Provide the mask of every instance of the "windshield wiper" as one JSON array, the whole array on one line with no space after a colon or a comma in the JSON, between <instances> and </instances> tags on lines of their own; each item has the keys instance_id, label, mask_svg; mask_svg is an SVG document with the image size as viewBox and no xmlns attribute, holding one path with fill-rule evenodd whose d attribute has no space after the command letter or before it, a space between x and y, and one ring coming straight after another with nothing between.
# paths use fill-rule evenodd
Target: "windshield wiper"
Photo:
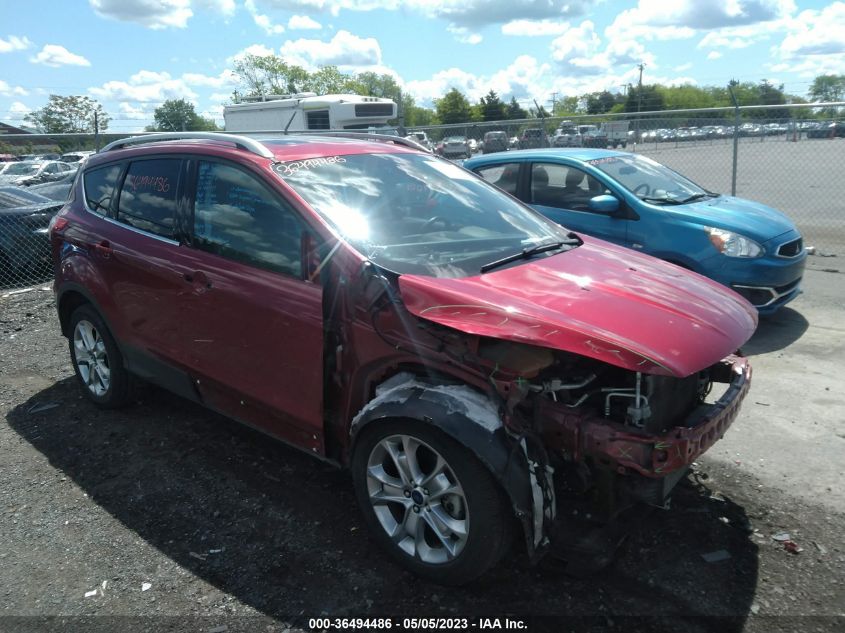
<instances>
[{"instance_id":1,"label":"windshield wiper","mask_svg":"<svg viewBox=\"0 0 845 633\"><path fill-rule=\"evenodd\" d=\"M480 270L483 273L506 264L523 259L527 259L536 254L560 249L567 246L571 247L581 245L581 240L574 237L571 239L560 241L542 243L526 248L519 252L489 263L482 266Z\"/></svg>"},{"instance_id":2,"label":"windshield wiper","mask_svg":"<svg viewBox=\"0 0 845 633\"><path fill-rule=\"evenodd\" d=\"M697 200L704 198L711 197L718 197L719 194L707 191L707 192L700 193L694 194L682 200L678 201L678 204L685 204Z\"/></svg>"},{"instance_id":3,"label":"windshield wiper","mask_svg":"<svg viewBox=\"0 0 845 633\"><path fill-rule=\"evenodd\" d=\"M682 202L674 198L662 197L652 197L647 196L640 198L643 201L651 203L662 204L671 204L673 205L682 204Z\"/></svg>"}]
</instances>

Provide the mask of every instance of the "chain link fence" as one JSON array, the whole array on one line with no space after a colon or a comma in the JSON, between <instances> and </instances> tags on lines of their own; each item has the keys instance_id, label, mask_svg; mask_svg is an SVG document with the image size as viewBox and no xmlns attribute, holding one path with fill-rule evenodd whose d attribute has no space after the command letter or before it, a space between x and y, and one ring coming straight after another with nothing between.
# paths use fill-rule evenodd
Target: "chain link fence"
<instances>
[{"instance_id":1,"label":"chain link fence","mask_svg":"<svg viewBox=\"0 0 845 633\"><path fill-rule=\"evenodd\" d=\"M408 128L412 131L425 131L435 147L447 137L462 136L472 140L471 152L483 152L487 132L505 132L507 151L523 146L617 146L620 150L641 153L680 172L708 190L739 196L766 204L787 214L801 230L806 246L814 246L818 255L845 257L845 168L845 103L651 112L634 115L562 117ZM4 181L0 172L0 293L51 280L47 225L68 194L73 175L65 175L64 180L21 187ZM94 149L128 134L103 134L96 138L92 135L0 135L4 152L50 154L81 149ZM500 134L488 136L490 147L505 148Z\"/></svg>"},{"instance_id":2,"label":"chain link fence","mask_svg":"<svg viewBox=\"0 0 845 633\"><path fill-rule=\"evenodd\" d=\"M790 217L802 232L806 245L813 246L820 255L845 256L845 167L845 103L830 103L666 111L632 114L561 117L411 128L415 131L425 131L434 145L451 136L463 136L473 141L477 152L484 152L485 133L503 130L508 137L510 150L526 147L612 147L645 155L674 169L708 190L754 200L775 208ZM538 142L536 134L525 131L541 128L547 136Z\"/></svg>"}]
</instances>

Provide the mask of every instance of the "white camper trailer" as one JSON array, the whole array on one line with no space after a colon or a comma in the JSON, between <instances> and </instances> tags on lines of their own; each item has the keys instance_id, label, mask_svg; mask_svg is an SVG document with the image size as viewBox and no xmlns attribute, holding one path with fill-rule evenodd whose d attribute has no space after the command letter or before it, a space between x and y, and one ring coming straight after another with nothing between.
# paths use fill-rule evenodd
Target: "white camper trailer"
<instances>
[{"instance_id":1,"label":"white camper trailer","mask_svg":"<svg viewBox=\"0 0 845 633\"><path fill-rule=\"evenodd\" d=\"M264 132L336 130L366 130L387 125L387 121L397 117L397 104L390 99L347 94L335 94L318 96L314 93L300 93L293 95L270 95L246 99L242 102L224 107L225 130L231 132Z\"/></svg>"}]
</instances>

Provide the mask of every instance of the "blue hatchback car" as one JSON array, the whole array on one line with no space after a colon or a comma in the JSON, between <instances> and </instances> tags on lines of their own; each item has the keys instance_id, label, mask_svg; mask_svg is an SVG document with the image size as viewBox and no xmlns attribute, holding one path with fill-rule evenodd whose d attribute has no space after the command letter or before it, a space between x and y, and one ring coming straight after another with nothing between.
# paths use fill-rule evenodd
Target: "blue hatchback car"
<instances>
[{"instance_id":1,"label":"blue hatchback car","mask_svg":"<svg viewBox=\"0 0 845 633\"><path fill-rule=\"evenodd\" d=\"M762 315L773 313L798 295L806 258L801 235L791 220L781 213L760 203L710 192L683 176L645 156L619 151L596 149L538 149L479 156L464 162L463 166L533 207L547 217L577 232L581 232L655 256L711 278L733 289L752 303Z\"/></svg>"}]
</instances>

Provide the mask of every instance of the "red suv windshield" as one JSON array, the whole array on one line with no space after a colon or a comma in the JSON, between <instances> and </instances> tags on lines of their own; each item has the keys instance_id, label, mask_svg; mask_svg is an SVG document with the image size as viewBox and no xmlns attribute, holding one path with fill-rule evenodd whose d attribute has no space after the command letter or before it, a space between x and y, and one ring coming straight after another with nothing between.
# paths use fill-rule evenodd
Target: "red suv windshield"
<instances>
[{"instance_id":1,"label":"red suv windshield","mask_svg":"<svg viewBox=\"0 0 845 633\"><path fill-rule=\"evenodd\" d=\"M360 154L278 164L275 171L340 233L359 252L381 266L398 273L426 274L441 277L457 277L478 274L482 265L540 243L565 239L567 231L530 210L467 171L439 158L420 154L397 153L393 154Z\"/></svg>"}]
</instances>

